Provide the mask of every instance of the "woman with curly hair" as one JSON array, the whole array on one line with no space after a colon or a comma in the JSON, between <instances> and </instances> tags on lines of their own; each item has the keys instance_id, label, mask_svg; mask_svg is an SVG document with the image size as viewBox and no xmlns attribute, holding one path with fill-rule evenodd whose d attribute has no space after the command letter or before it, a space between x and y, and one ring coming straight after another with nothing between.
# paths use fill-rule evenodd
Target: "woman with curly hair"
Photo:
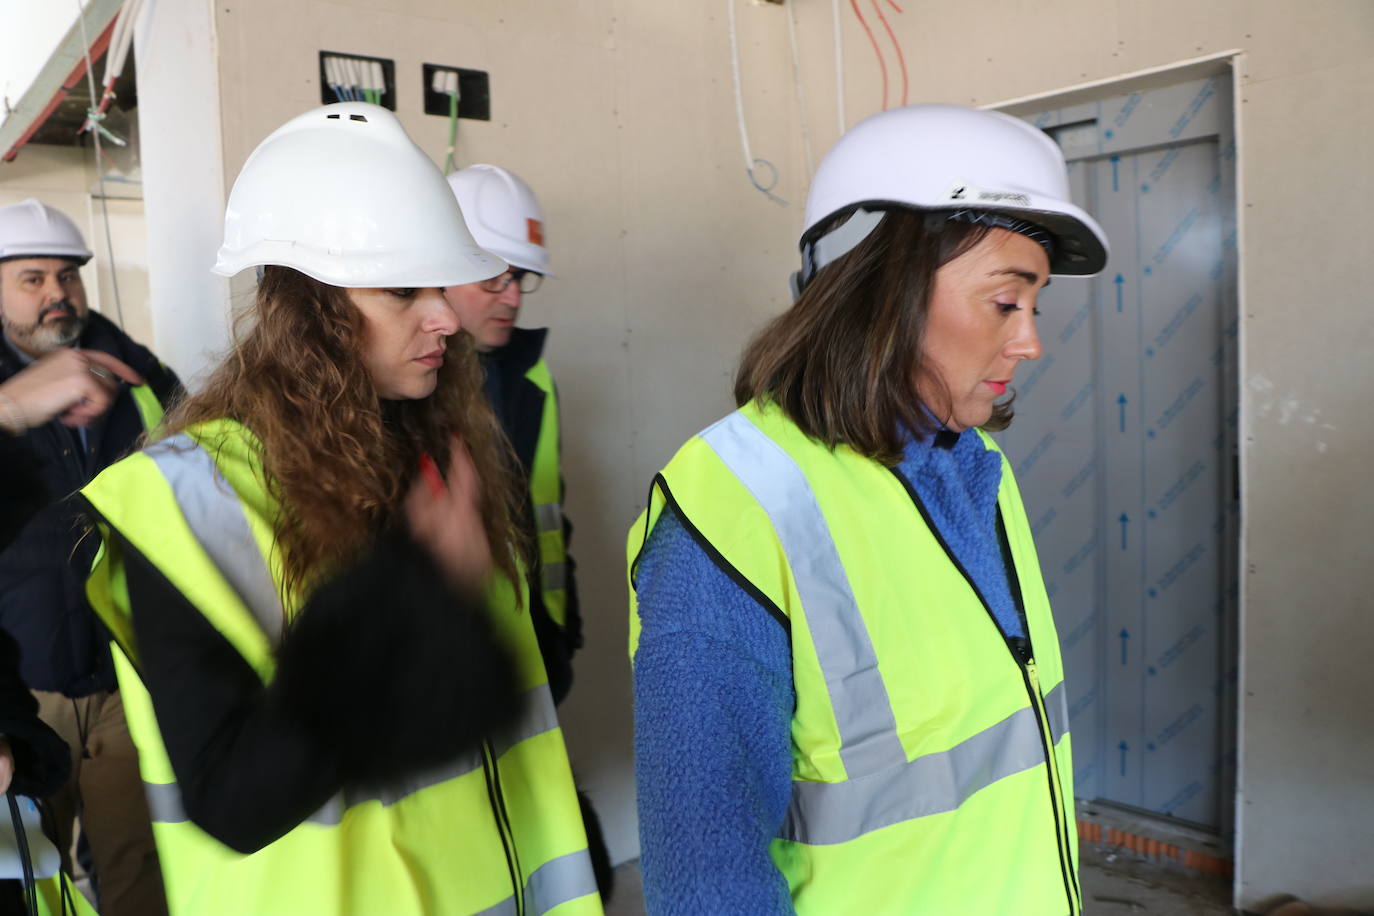
<instances>
[{"instance_id":1,"label":"woman with curly hair","mask_svg":"<svg viewBox=\"0 0 1374 916\"><path fill-rule=\"evenodd\" d=\"M170 414L151 445L108 470L82 491L104 545L89 585L92 602L115 636L120 681L149 799L171 914L333 914L600 913L566 754L521 588L524 551L512 522L517 498L504 439L483 398L476 352L442 295L443 287L500 275L507 266L475 245L442 176L384 108L347 102L302 114L271 134L248 159L231 193L216 273L261 268L256 296L232 351L201 389Z\"/></svg>"}]
</instances>

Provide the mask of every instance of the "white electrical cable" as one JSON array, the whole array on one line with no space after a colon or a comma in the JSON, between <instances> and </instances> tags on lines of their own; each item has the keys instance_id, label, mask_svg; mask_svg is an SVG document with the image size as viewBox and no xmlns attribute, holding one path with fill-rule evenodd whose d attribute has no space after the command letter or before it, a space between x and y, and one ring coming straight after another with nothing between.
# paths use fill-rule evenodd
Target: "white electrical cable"
<instances>
[{"instance_id":1,"label":"white electrical cable","mask_svg":"<svg viewBox=\"0 0 1374 916\"><path fill-rule=\"evenodd\" d=\"M838 135L843 135L847 126L847 121L845 109L845 84L842 23L840 9L840 0L832 0L832 20L836 82L836 106L838 130Z\"/></svg>"},{"instance_id":2,"label":"white electrical cable","mask_svg":"<svg viewBox=\"0 0 1374 916\"><path fill-rule=\"evenodd\" d=\"M753 157L748 135L744 112L740 72L740 60L735 13L735 0L725 0L726 6L731 53L732 73L737 120L743 150L746 161L746 172L753 186L771 200L783 206L788 206L787 202L771 192L778 185L779 175L777 168L769 160ZM765 187L755 175L754 166L757 162L766 165L773 173L772 183Z\"/></svg>"},{"instance_id":3,"label":"white electrical cable","mask_svg":"<svg viewBox=\"0 0 1374 916\"><path fill-rule=\"evenodd\" d=\"M800 126L802 131L805 172L808 179L813 175L813 163L811 137L809 126L808 104L802 77L796 30L795 13L796 4L789 4L784 8L788 21L788 34L791 53L794 82L798 102Z\"/></svg>"},{"instance_id":4,"label":"white electrical cable","mask_svg":"<svg viewBox=\"0 0 1374 916\"><path fill-rule=\"evenodd\" d=\"M104 77L102 84L106 86L111 86L117 77L114 67L114 63L117 52L123 40L124 33L129 30L129 20L128 11L134 4L134 0L125 0L120 8L115 21L115 26L111 36L109 48L106 55L106 63Z\"/></svg>"},{"instance_id":5,"label":"white electrical cable","mask_svg":"<svg viewBox=\"0 0 1374 916\"><path fill-rule=\"evenodd\" d=\"M341 102L345 99L338 69L337 59L330 55L325 55L323 63L326 83L334 94L336 100Z\"/></svg>"},{"instance_id":6,"label":"white electrical cable","mask_svg":"<svg viewBox=\"0 0 1374 916\"><path fill-rule=\"evenodd\" d=\"M134 39L135 25L143 7L143 0L126 0L121 8L116 26L115 34L112 38L110 47L107 53L107 61L104 84L107 89L112 88L115 80L121 75Z\"/></svg>"},{"instance_id":7,"label":"white electrical cable","mask_svg":"<svg viewBox=\"0 0 1374 916\"><path fill-rule=\"evenodd\" d=\"M98 183L109 265L109 273L116 310L116 322L120 328L125 328L118 285L102 162L101 129L98 123L92 126L91 134L94 144L96 172ZM75 0L78 7L78 20L82 37L86 69L85 73L91 100L91 106L88 110L88 118L94 111L94 107L97 103L92 61L90 55L90 45L85 22L85 10L83 0Z\"/></svg>"},{"instance_id":8,"label":"white electrical cable","mask_svg":"<svg viewBox=\"0 0 1374 916\"><path fill-rule=\"evenodd\" d=\"M380 62L372 61L369 67L372 84L372 88L375 90L378 104L380 104L383 95L385 91L385 76L383 67Z\"/></svg>"}]
</instances>

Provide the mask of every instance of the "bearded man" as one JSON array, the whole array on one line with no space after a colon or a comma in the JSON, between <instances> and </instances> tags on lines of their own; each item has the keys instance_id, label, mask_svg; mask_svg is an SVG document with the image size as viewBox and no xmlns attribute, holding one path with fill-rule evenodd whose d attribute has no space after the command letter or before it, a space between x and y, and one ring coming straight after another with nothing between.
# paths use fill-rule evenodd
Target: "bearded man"
<instances>
[{"instance_id":1,"label":"bearded man","mask_svg":"<svg viewBox=\"0 0 1374 916\"><path fill-rule=\"evenodd\" d=\"M49 801L65 866L78 816L93 868L92 881L104 915L165 913L162 885L135 751L127 731L109 649L110 638L87 603L84 586L99 539L88 537L66 498L129 451L144 432L154 427L182 389L175 375L107 319L89 309L80 269L92 256L75 224L60 212L32 199L0 209L0 383L42 358L50 371L43 374L64 373L74 389L95 379L109 391L110 398L85 398L67 415L41 422L23 415L21 396L0 398L0 435L21 437L44 484L44 494L31 494L45 505L0 556L0 625L20 644L22 676L38 699L40 716L66 740L72 751L72 777ZM134 386L113 374L93 350L109 354L133 368L146 383Z\"/></svg>"}]
</instances>

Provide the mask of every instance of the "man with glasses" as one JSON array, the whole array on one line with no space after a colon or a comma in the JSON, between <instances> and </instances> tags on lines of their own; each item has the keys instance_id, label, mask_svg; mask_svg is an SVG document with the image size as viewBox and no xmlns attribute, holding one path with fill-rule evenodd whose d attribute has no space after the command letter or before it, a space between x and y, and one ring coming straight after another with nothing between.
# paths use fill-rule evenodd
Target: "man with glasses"
<instances>
[{"instance_id":1,"label":"man with glasses","mask_svg":"<svg viewBox=\"0 0 1374 916\"><path fill-rule=\"evenodd\" d=\"M511 269L491 280L445 288L445 297L458 316L461 327L474 338L485 372L484 390L519 459L529 493L525 523L537 548L537 562L528 577L530 611L555 702L560 703L571 688L571 658L583 642L572 558L566 553L572 527L565 515L557 391L542 354L548 330L515 327L523 296L535 292L549 271L542 211L532 190L518 176L494 165L476 164L447 176L477 245L504 258ZM578 791L594 868L603 899L608 900L613 886L613 873L599 823L585 793Z\"/></svg>"},{"instance_id":2,"label":"man with glasses","mask_svg":"<svg viewBox=\"0 0 1374 916\"><path fill-rule=\"evenodd\" d=\"M565 549L572 529L563 512L557 391L542 354L548 330L514 327L524 295L536 292L548 271L542 211L531 189L517 176L497 166L477 164L447 176L477 244L507 260L511 269L492 280L446 288L445 296L457 314L462 328L475 339L485 371L485 391L519 458L529 490L527 521L532 540L538 544L538 563L530 572L529 586L531 610L555 701L560 703L571 687L571 655L582 645L581 624L573 578L573 564Z\"/></svg>"}]
</instances>

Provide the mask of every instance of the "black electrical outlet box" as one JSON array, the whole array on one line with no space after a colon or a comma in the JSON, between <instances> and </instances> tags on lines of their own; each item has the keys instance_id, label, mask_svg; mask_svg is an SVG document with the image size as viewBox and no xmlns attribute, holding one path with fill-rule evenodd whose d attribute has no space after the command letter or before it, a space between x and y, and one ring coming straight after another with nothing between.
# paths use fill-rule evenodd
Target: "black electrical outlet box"
<instances>
[{"instance_id":1,"label":"black electrical outlet box","mask_svg":"<svg viewBox=\"0 0 1374 916\"><path fill-rule=\"evenodd\" d=\"M391 110L396 111L395 69L394 61L390 59L332 51L319 51L319 73L322 103L327 104L343 101L369 101L368 90L372 91L373 101Z\"/></svg>"},{"instance_id":2,"label":"black electrical outlet box","mask_svg":"<svg viewBox=\"0 0 1374 916\"><path fill-rule=\"evenodd\" d=\"M488 72L426 63L423 66L424 113L448 117L450 113L449 94L435 90L436 74L442 76L456 73L459 93L459 118L490 121L490 93Z\"/></svg>"}]
</instances>

